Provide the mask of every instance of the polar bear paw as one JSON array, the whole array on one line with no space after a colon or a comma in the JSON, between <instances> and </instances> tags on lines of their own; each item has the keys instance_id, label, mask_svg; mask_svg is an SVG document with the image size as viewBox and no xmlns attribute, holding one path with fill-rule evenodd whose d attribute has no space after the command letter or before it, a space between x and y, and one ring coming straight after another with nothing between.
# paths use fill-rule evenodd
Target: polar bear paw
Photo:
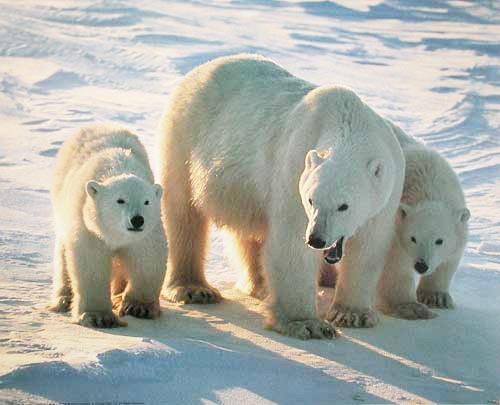
<instances>
[{"instance_id":1,"label":"polar bear paw","mask_svg":"<svg viewBox=\"0 0 500 405\"><path fill-rule=\"evenodd\" d=\"M417 298L419 302L428 306L428 307L439 308L454 309L454 303L452 298L450 294L446 292L434 291L423 291L417 290Z\"/></svg>"},{"instance_id":2,"label":"polar bear paw","mask_svg":"<svg viewBox=\"0 0 500 405\"><path fill-rule=\"evenodd\" d=\"M376 312L368 308L356 308L347 306L340 304L333 304L326 315L326 319L330 321L337 326L341 327L356 328L370 328L375 326L379 322L379 318Z\"/></svg>"},{"instance_id":3,"label":"polar bear paw","mask_svg":"<svg viewBox=\"0 0 500 405\"><path fill-rule=\"evenodd\" d=\"M280 322L276 324L269 324L268 328L275 330L284 335L303 340L316 339L332 339L338 335L334 327L331 323L318 319L306 319L308 320L290 321L283 323Z\"/></svg>"},{"instance_id":4,"label":"polar bear paw","mask_svg":"<svg viewBox=\"0 0 500 405\"><path fill-rule=\"evenodd\" d=\"M58 313L64 313L69 311L71 307L71 296L58 296L53 299L47 307L50 311Z\"/></svg>"},{"instance_id":5,"label":"polar bear paw","mask_svg":"<svg viewBox=\"0 0 500 405\"><path fill-rule=\"evenodd\" d=\"M113 302L113 309L117 312L119 316L130 315L138 318L147 319L155 319L159 317L161 312L159 302L157 301L146 303L142 303L137 301L129 300L125 299L125 300L120 299Z\"/></svg>"},{"instance_id":6,"label":"polar bear paw","mask_svg":"<svg viewBox=\"0 0 500 405\"><path fill-rule=\"evenodd\" d=\"M328 322L317 319L309 319L311 320L296 321L292 321L287 324L285 333L286 335L304 340L315 339L330 339L337 337L337 333L333 325Z\"/></svg>"},{"instance_id":7,"label":"polar bear paw","mask_svg":"<svg viewBox=\"0 0 500 405\"><path fill-rule=\"evenodd\" d=\"M388 311L384 311L388 315L408 320L412 320L431 319L437 317L437 314L429 310L426 305L420 303L414 302L409 302L396 305L392 307Z\"/></svg>"},{"instance_id":8,"label":"polar bear paw","mask_svg":"<svg viewBox=\"0 0 500 405\"><path fill-rule=\"evenodd\" d=\"M127 326L127 323L119 320L117 316L111 312L90 311L88 312L83 312L79 317L77 323L81 325L86 327L99 328L113 328L118 327Z\"/></svg>"},{"instance_id":9,"label":"polar bear paw","mask_svg":"<svg viewBox=\"0 0 500 405\"><path fill-rule=\"evenodd\" d=\"M192 304L211 304L219 302L221 298L219 291L212 287L200 285L190 285L188 286L181 286L165 288L162 295L166 300L177 303Z\"/></svg>"}]
</instances>

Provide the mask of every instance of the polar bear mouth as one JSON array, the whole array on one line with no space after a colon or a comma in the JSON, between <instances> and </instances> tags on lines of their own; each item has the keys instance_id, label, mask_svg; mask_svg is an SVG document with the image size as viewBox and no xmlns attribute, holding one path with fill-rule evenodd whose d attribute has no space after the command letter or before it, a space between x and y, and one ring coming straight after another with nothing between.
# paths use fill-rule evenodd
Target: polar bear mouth
<instances>
[{"instance_id":1,"label":"polar bear mouth","mask_svg":"<svg viewBox=\"0 0 500 405\"><path fill-rule=\"evenodd\" d=\"M142 228L138 229L139 228L127 228L128 231L135 232L142 232L143 230Z\"/></svg>"},{"instance_id":2,"label":"polar bear mouth","mask_svg":"<svg viewBox=\"0 0 500 405\"><path fill-rule=\"evenodd\" d=\"M324 250L324 260L329 264L334 264L340 261L342 257L343 253L343 251L344 237L342 237L336 241L333 246L328 249Z\"/></svg>"}]
</instances>

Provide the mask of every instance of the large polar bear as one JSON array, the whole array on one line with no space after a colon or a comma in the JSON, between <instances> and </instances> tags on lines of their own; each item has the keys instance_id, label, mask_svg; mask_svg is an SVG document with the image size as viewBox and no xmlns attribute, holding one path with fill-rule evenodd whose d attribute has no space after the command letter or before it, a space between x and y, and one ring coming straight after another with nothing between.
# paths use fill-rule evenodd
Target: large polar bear
<instances>
[{"instance_id":1,"label":"large polar bear","mask_svg":"<svg viewBox=\"0 0 500 405\"><path fill-rule=\"evenodd\" d=\"M403 187L404 159L398 142L388 124L348 89L334 86L318 87L295 77L268 59L252 55L237 55L213 60L191 71L175 92L163 120L159 144L160 182L164 187L163 205L169 252L164 295L167 299L189 303L207 303L219 300L220 294L207 284L203 269L209 220L231 233L234 249L249 280L254 281L262 268L270 294L268 326L281 333L300 338L331 338L334 333L330 323L318 319L316 307L317 270L325 254L332 262L341 258L342 270L334 303L328 316L347 326L372 326L376 321L372 307L376 283L393 236L394 220Z\"/></svg>"},{"instance_id":2,"label":"large polar bear","mask_svg":"<svg viewBox=\"0 0 500 405\"><path fill-rule=\"evenodd\" d=\"M397 219L396 235L387 260L386 269L383 273L379 285L379 307L387 314L408 319L425 319L437 316L426 307L453 308L453 301L449 293L450 283L457 269L467 241L467 223L470 216L457 175L443 157L437 152L405 134L400 128L393 126L404 152L406 163L405 183L400 210ZM421 275L417 291L415 287L414 274Z\"/></svg>"},{"instance_id":3,"label":"large polar bear","mask_svg":"<svg viewBox=\"0 0 500 405\"><path fill-rule=\"evenodd\" d=\"M117 315L128 314L143 318L154 318L160 315L159 298L165 270L166 242L160 219L161 186L155 185L145 149L136 136L122 128L111 125L83 127L64 143L57 157L52 195L56 229L54 287L51 309L57 312L66 312L72 307L74 320L85 326L102 327L111 327L124 325L112 311L111 294Z\"/></svg>"}]
</instances>

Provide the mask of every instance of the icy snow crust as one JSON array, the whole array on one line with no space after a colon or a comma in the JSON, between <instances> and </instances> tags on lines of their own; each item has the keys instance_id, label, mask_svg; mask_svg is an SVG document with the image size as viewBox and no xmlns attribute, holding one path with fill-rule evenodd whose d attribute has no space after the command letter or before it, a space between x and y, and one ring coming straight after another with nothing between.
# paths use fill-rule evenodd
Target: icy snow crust
<instances>
[{"instance_id":1,"label":"icy snow crust","mask_svg":"<svg viewBox=\"0 0 500 405\"><path fill-rule=\"evenodd\" d=\"M284 403L425 402L494 403L500 402L500 205L499 66L500 10L495 2L409 0L404 2L368 0L355 2L217 1L66 1L0 1L0 294L0 402L13 403L119 401L151 403ZM351 87L375 109L444 154L459 174L471 212L470 242L451 291L457 307L454 311L441 310L435 320L414 322L382 317L382 324L371 330L344 329L338 341L297 341L263 329L261 304L234 291L237 271L228 268L218 232L213 232L211 253L207 261L208 278L228 299L214 306L182 306L162 302L163 317L155 322L127 317L128 328L97 331L70 324L67 316L48 313L44 308L50 293L53 234L49 190L55 155L62 142L80 125L97 121L117 121L137 132L153 157L158 122L173 88L185 72L212 58L239 52L256 52L269 56L298 76L319 84L337 83ZM320 309L325 310L333 292L325 288L319 291Z\"/></svg>"}]
</instances>

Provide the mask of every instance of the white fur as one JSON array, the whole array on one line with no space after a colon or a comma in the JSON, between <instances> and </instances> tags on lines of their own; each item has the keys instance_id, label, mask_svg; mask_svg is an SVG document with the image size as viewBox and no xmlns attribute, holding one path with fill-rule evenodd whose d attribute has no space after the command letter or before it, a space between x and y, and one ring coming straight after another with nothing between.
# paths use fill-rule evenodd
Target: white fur
<instances>
[{"instance_id":1,"label":"white fur","mask_svg":"<svg viewBox=\"0 0 500 405\"><path fill-rule=\"evenodd\" d=\"M380 307L386 313L408 319L430 318L436 316L417 301L435 307L453 307L453 302L449 293L450 282L456 271L464 250L467 238L467 222L470 214L466 208L464 196L457 176L446 160L435 151L405 134L399 128L394 127L403 149L406 161L405 183L401 206L397 218L397 230L393 244L387 260L386 268L379 283ZM415 290L414 278L416 274L415 265L419 261L424 262L429 269L421 276L417 292ZM414 311L407 311L410 306Z\"/></svg>"},{"instance_id":2,"label":"white fur","mask_svg":"<svg viewBox=\"0 0 500 405\"><path fill-rule=\"evenodd\" d=\"M261 270L270 295L269 326L282 333L302 338L332 337L332 328L318 318L316 307L316 274L323 254L307 246L304 239L315 229L329 244L341 235L352 237L346 245L336 302L344 311L369 311L376 282L392 238L393 220L402 193L404 161L400 147L389 126L350 90L334 86L318 87L295 77L269 60L255 55L238 55L218 59L203 65L189 73L174 94L164 118L159 142L160 181L166 191L163 198L166 230L170 251L164 295L170 300L188 302L216 302L219 298L218 292L206 283L203 268L208 220L231 233L232 246L249 283L260 279L254 274ZM260 295L260 286L247 285L245 291ZM337 213L338 206L347 202L351 205L348 211Z\"/></svg>"},{"instance_id":3,"label":"white fur","mask_svg":"<svg viewBox=\"0 0 500 405\"><path fill-rule=\"evenodd\" d=\"M145 149L136 136L122 128L110 125L84 127L64 143L57 157L52 195L56 233L54 287L51 309L60 312L68 311L71 304L75 320L84 325L99 327L118 326L122 324L112 312L111 294L118 313L152 318L159 315L159 296L165 270L166 242L160 219L161 186L155 185ZM144 223L135 233L131 220L135 216L142 216Z\"/></svg>"}]
</instances>

